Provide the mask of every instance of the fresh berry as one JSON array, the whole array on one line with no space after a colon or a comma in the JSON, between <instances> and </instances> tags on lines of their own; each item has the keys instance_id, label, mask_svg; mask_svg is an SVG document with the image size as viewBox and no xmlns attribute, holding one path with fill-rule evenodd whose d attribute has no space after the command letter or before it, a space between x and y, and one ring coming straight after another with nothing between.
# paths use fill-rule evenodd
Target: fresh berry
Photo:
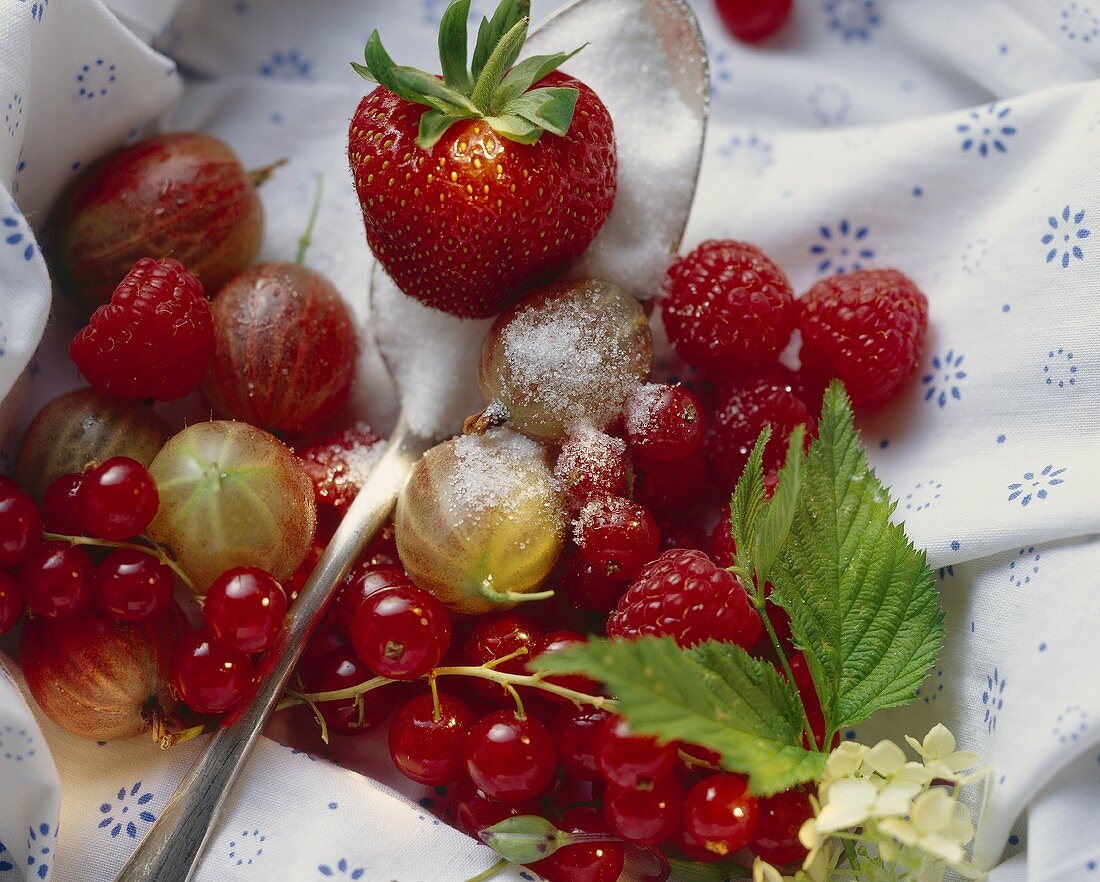
<instances>
[{"instance_id":1,"label":"fresh berry","mask_svg":"<svg viewBox=\"0 0 1100 882\"><path fill-rule=\"evenodd\" d=\"M732 536L731 513L730 505L724 505L722 513L711 534L709 546L709 555L712 561L718 566L724 568L732 566L736 563L736 544Z\"/></svg>"},{"instance_id":2,"label":"fresh berry","mask_svg":"<svg viewBox=\"0 0 1100 882\"><path fill-rule=\"evenodd\" d=\"M526 652L508 661L494 666L496 670L509 673L525 673L527 663L540 647L542 639L542 631L531 617L519 612L503 612L480 617L475 622L467 637L464 649L464 659L467 665L479 666L515 653L523 648ZM512 699L502 685L479 679L472 686L481 696L498 703L511 703Z\"/></svg>"},{"instance_id":3,"label":"fresh berry","mask_svg":"<svg viewBox=\"0 0 1100 882\"><path fill-rule=\"evenodd\" d=\"M181 639L173 660L171 682L174 690L183 702L196 712L203 714L217 714L226 711L240 700L253 683L254 675L253 664L249 656L224 646L215 641L207 630L199 630Z\"/></svg>"},{"instance_id":4,"label":"fresh berry","mask_svg":"<svg viewBox=\"0 0 1100 882\"><path fill-rule=\"evenodd\" d=\"M824 715L813 679L804 654L799 651L789 654L788 661L799 696L805 708L807 717L816 742L819 748L824 745L826 734L826 725Z\"/></svg>"},{"instance_id":5,"label":"fresh berry","mask_svg":"<svg viewBox=\"0 0 1100 882\"><path fill-rule=\"evenodd\" d=\"M594 497L607 495L627 496L629 463L626 453L626 444L623 440L595 431L583 431L571 435L563 444L554 469L554 474L560 484L570 513L575 516Z\"/></svg>"},{"instance_id":6,"label":"fresh berry","mask_svg":"<svg viewBox=\"0 0 1100 882\"><path fill-rule=\"evenodd\" d=\"M430 94L407 78L399 96L381 86L362 99L349 128L349 159L364 218L368 243L382 266L404 292L436 308L465 317L483 317L500 312L525 289L556 272L586 249L610 213L616 189L616 157L611 116L594 92L582 82L557 71L500 84L501 70L484 71L489 76L472 78L453 69L455 56L465 61L466 35L452 26L450 36L441 29L440 46L452 59L445 82L426 74L421 76ZM504 32L519 22L521 5L500 29L482 27L473 58L486 59ZM380 83L393 82L392 61L368 44L366 77ZM425 108L440 108L441 96L448 114ZM525 107L522 120L514 111Z\"/></svg>"},{"instance_id":7,"label":"fresh berry","mask_svg":"<svg viewBox=\"0 0 1100 882\"><path fill-rule=\"evenodd\" d=\"M683 828L681 841L690 857L700 860L716 861L725 858L748 845L756 834L760 815L758 800L748 792L746 779L740 775L720 774L711 776L695 784L688 793L683 806Z\"/></svg>"},{"instance_id":8,"label":"fresh berry","mask_svg":"<svg viewBox=\"0 0 1100 882\"><path fill-rule=\"evenodd\" d=\"M651 462L669 462L683 460L700 449L705 435L706 423L702 405L698 398L685 387L650 383L640 387L628 402L625 417L626 438L632 453L641 460Z\"/></svg>"},{"instance_id":9,"label":"fresh berry","mask_svg":"<svg viewBox=\"0 0 1100 882\"><path fill-rule=\"evenodd\" d=\"M44 492L42 512L45 527L52 532L67 535L82 535L85 531L80 517L79 500L79 492L83 479L83 474L66 474L55 479Z\"/></svg>"},{"instance_id":10,"label":"fresh berry","mask_svg":"<svg viewBox=\"0 0 1100 882\"><path fill-rule=\"evenodd\" d=\"M633 734L627 720L618 716L611 716L602 723L596 737L595 763L600 774L608 783L628 788L648 787L671 776L676 766L677 750L675 743L658 744L655 738Z\"/></svg>"},{"instance_id":11,"label":"fresh berry","mask_svg":"<svg viewBox=\"0 0 1100 882\"><path fill-rule=\"evenodd\" d=\"M332 623L347 641L352 641L355 616L364 600L382 590L394 587L410 589L415 587L402 568L391 564L380 564L354 568L345 581L333 603L331 613Z\"/></svg>"},{"instance_id":12,"label":"fresh berry","mask_svg":"<svg viewBox=\"0 0 1100 882\"><path fill-rule=\"evenodd\" d=\"M708 240L671 267L664 283L665 298L662 302L662 314L671 345L683 360L717 377L729 375L744 368L774 362L778 354L787 344L796 321L796 308L790 284L781 270L755 246L735 241Z\"/></svg>"},{"instance_id":13,"label":"fresh berry","mask_svg":"<svg viewBox=\"0 0 1100 882\"><path fill-rule=\"evenodd\" d=\"M389 752L396 768L413 781L430 786L448 785L458 780L464 773L464 741L469 730L476 721L476 714L464 701L440 692L438 714L430 693L417 696L397 710L389 728Z\"/></svg>"},{"instance_id":14,"label":"fresh berry","mask_svg":"<svg viewBox=\"0 0 1100 882\"><path fill-rule=\"evenodd\" d=\"M707 459L702 451L698 451L679 461L646 463L639 460L634 469L633 495L636 502L655 512L666 513L683 511L697 504L707 491L708 479Z\"/></svg>"},{"instance_id":15,"label":"fresh berry","mask_svg":"<svg viewBox=\"0 0 1100 882\"><path fill-rule=\"evenodd\" d=\"M135 460L121 456L111 458L87 472L83 477L77 498L80 520L88 534L100 538L118 541L128 539L143 532L157 513L159 498L156 485L147 469Z\"/></svg>"},{"instance_id":16,"label":"fresh berry","mask_svg":"<svg viewBox=\"0 0 1100 882\"><path fill-rule=\"evenodd\" d=\"M793 0L716 0L715 4L720 18L731 34L739 40L749 43L756 43L767 39L782 29L789 19L793 8Z\"/></svg>"},{"instance_id":17,"label":"fresh berry","mask_svg":"<svg viewBox=\"0 0 1100 882\"><path fill-rule=\"evenodd\" d=\"M330 625L327 617L309 639L300 657L298 667L299 673L313 668L325 657L331 652L348 648L349 644L339 631Z\"/></svg>"},{"instance_id":18,"label":"fresh berry","mask_svg":"<svg viewBox=\"0 0 1100 882\"><path fill-rule=\"evenodd\" d=\"M94 585L94 594L97 605L116 619L132 622L146 621L162 614L171 606L173 595L173 574L171 569L149 554L131 549L119 549L110 553L97 567Z\"/></svg>"},{"instance_id":19,"label":"fresh berry","mask_svg":"<svg viewBox=\"0 0 1100 882\"><path fill-rule=\"evenodd\" d=\"M562 588L570 603L578 609L606 612L614 609L629 584L613 575L609 576L604 567L594 567L583 560L575 551L567 561L562 573Z\"/></svg>"},{"instance_id":20,"label":"fresh berry","mask_svg":"<svg viewBox=\"0 0 1100 882\"><path fill-rule=\"evenodd\" d=\"M540 642L538 651L528 665L531 670L538 671L541 659L572 646L579 645L586 642L585 636L577 632L568 630L556 630L546 635ZM544 682L589 695L599 695L599 686L597 682L580 674L547 676ZM551 702L559 704L572 704L572 699L546 692L542 695Z\"/></svg>"},{"instance_id":21,"label":"fresh berry","mask_svg":"<svg viewBox=\"0 0 1100 882\"><path fill-rule=\"evenodd\" d=\"M521 718L513 711L501 710L484 717L471 728L465 743L466 770L473 782L490 798L505 802L519 802L534 798L544 791L552 779L556 763L556 749L546 726L534 718Z\"/></svg>"},{"instance_id":22,"label":"fresh berry","mask_svg":"<svg viewBox=\"0 0 1100 882\"><path fill-rule=\"evenodd\" d=\"M660 535L656 523L645 508L630 500L620 497L593 498L582 510L574 526L574 536L580 557L592 566L603 569L608 575L625 581L634 578L644 565L656 557L659 549Z\"/></svg>"},{"instance_id":23,"label":"fresh berry","mask_svg":"<svg viewBox=\"0 0 1100 882\"><path fill-rule=\"evenodd\" d=\"M25 603L16 578L10 573L4 570L0 570L0 634L5 633L13 628L20 620L25 609Z\"/></svg>"},{"instance_id":24,"label":"fresh berry","mask_svg":"<svg viewBox=\"0 0 1100 882\"><path fill-rule=\"evenodd\" d=\"M528 866L550 882L618 882L623 870L625 858L623 844L613 841L598 841L564 846L548 857ZM597 811L589 808L570 808L563 812L561 820L557 825L560 829L572 833L609 833L607 822Z\"/></svg>"},{"instance_id":25,"label":"fresh berry","mask_svg":"<svg viewBox=\"0 0 1100 882\"><path fill-rule=\"evenodd\" d=\"M602 781L602 776L597 768L595 756L599 726L610 716L607 711L586 706L581 708L566 707L559 710L552 721L551 730L556 745L561 766L570 774L587 781Z\"/></svg>"},{"instance_id":26,"label":"fresh berry","mask_svg":"<svg viewBox=\"0 0 1100 882\"><path fill-rule=\"evenodd\" d=\"M697 512L667 513L658 520L662 539L661 552L673 549L688 549L706 551L709 545L709 535L697 516Z\"/></svg>"},{"instance_id":27,"label":"fresh berry","mask_svg":"<svg viewBox=\"0 0 1100 882\"><path fill-rule=\"evenodd\" d=\"M8 478L0 487L0 569L22 565L34 552L38 546L42 535L42 519L38 509L33 500L12 481Z\"/></svg>"},{"instance_id":28,"label":"fresh berry","mask_svg":"<svg viewBox=\"0 0 1100 882\"><path fill-rule=\"evenodd\" d=\"M927 323L928 301L912 280L896 269L856 271L823 279L817 283L799 299L799 326L802 337L801 362L810 373L841 378L855 405L880 404L892 397L914 370L919 360Z\"/></svg>"},{"instance_id":29,"label":"fresh berry","mask_svg":"<svg viewBox=\"0 0 1100 882\"><path fill-rule=\"evenodd\" d=\"M194 391L213 353L214 343L212 315L200 282L173 259L143 258L137 261L112 295L110 303L100 307L93 313L88 325L77 334L70 347L70 356L96 391L123 399L142 400L146 399L173 400Z\"/></svg>"},{"instance_id":30,"label":"fresh berry","mask_svg":"<svg viewBox=\"0 0 1100 882\"><path fill-rule=\"evenodd\" d=\"M392 709L397 697L396 686L387 686L362 693L361 701L351 698L318 702L317 707L330 731L345 734L358 734L366 731L384 720ZM298 666L304 690L308 693L330 692L357 686L372 678L372 673L358 658L350 646L342 646L335 649L305 665Z\"/></svg>"},{"instance_id":31,"label":"fresh berry","mask_svg":"<svg viewBox=\"0 0 1100 882\"><path fill-rule=\"evenodd\" d=\"M469 777L463 777L454 788L450 800L450 812L458 826L474 837L482 830L507 818L522 815L537 815L541 813L541 808L536 801L525 801L517 803L505 803L490 799Z\"/></svg>"},{"instance_id":32,"label":"fresh berry","mask_svg":"<svg viewBox=\"0 0 1100 882\"><path fill-rule=\"evenodd\" d=\"M753 852L772 865L781 866L804 859L808 850L799 841L799 831L806 820L813 816L813 809L807 795L797 790L790 790L759 800L759 820L755 838L751 844Z\"/></svg>"},{"instance_id":33,"label":"fresh berry","mask_svg":"<svg viewBox=\"0 0 1100 882\"><path fill-rule=\"evenodd\" d=\"M304 469L313 483L318 505L345 509L354 498L382 453L384 442L366 423L360 422L348 428L329 436L298 451Z\"/></svg>"},{"instance_id":34,"label":"fresh berry","mask_svg":"<svg viewBox=\"0 0 1100 882\"><path fill-rule=\"evenodd\" d=\"M451 643L451 622L448 610L432 595L415 587L397 585L372 594L360 604L352 623L352 644L361 661L377 674L393 679L410 680L421 677L437 666Z\"/></svg>"},{"instance_id":35,"label":"fresh berry","mask_svg":"<svg viewBox=\"0 0 1100 882\"><path fill-rule=\"evenodd\" d=\"M20 589L29 608L35 613L49 619L59 619L75 615L88 609L93 601L93 585L95 577L95 566L89 556L82 548L58 541L45 541L38 546L24 563L19 573Z\"/></svg>"},{"instance_id":36,"label":"fresh berry","mask_svg":"<svg viewBox=\"0 0 1100 882\"><path fill-rule=\"evenodd\" d=\"M656 782L646 789L640 789L609 785L603 796L603 807L604 815L612 831L625 840L638 845L657 845L671 839L680 830L682 804L684 800L684 790L675 778L671 777Z\"/></svg>"},{"instance_id":37,"label":"fresh berry","mask_svg":"<svg viewBox=\"0 0 1100 882\"><path fill-rule=\"evenodd\" d=\"M807 427L806 442L816 433L816 423L805 404L794 392L785 374L774 370L753 378L735 380L726 385L717 401L706 439L706 451L712 476L723 492L731 492L736 485L744 466L764 427L771 426L772 434L764 452L763 465L765 472L779 469L785 462L789 437L794 428L801 424Z\"/></svg>"},{"instance_id":38,"label":"fresh berry","mask_svg":"<svg viewBox=\"0 0 1100 882\"><path fill-rule=\"evenodd\" d=\"M212 583L205 597L203 612L207 627L215 640L226 647L248 654L260 653L269 648L286 614L288 605L286 594L278 581L264 570L254 567L240 567L226 571Z\"/></svg>"},{"instance_id":39,"label":"fresh berry","mask_svg":"<svg viewBox=\"0 0 1100 882\"><path fill-rule=\"evenodd\" d=\"M607 636L626 639L642 636L672 635L680 646L689 647L706 640L731 642L749 651L758 641L763 627L744 590L733 575L716 565L701 551L674 549L664 553L646 568L622 598L607 622Z\"/></svg>"}]
</instances>

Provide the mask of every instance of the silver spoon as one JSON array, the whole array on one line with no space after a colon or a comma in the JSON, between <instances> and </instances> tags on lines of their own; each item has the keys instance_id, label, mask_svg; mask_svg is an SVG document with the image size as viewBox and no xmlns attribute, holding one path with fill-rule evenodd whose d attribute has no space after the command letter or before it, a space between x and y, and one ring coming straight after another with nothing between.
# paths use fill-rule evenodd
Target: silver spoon
<instances>
[{"instance_id":1,"label":"silver spoon","mask_svg":"<svg viewBox=\"0 0 1100 882\"><path fill-rule=\"evenodd\" d=\"M398 292L383 272L375 271L371 277L372 325L386 368L398 387L402 409L385 452L366 481L289 612L273 644L258 667L256 689L248 702L226 716L159 816L117 877L117 882L186 882L194 877L230 793L254 745L286 687L303 648L356 557L387 520L414 465L432 445L460 431L462 418L481 406L462 397L476 394L476 362L487 322L466 322L423 307ZM601 56L612 56L617 46L636 60L641 39L660 44L660 53L647 54L647 80L664 79L664 88L674 90L688 112L679 118L676 137L690 147L685 167L696 180L708 113L709 84L705 49L694 14L684 0L574 0L530 36L530 52L545 46L573 45L596 33L594 43L567 66L603 96L614 118L617 106L626 107L624 95L615 100L617 73L601 62ZM648 296L668 254L676 249L686 226L695 186L665 197L659 221L640 231L629 215L644 209L661 156L635 152L628 158L622 146L653 133L639 130L646 122L631 115L615 122L621 158L617 206L576 273L614 278L622 268L622 248L632 248L655 262L625 284L641 296ZM425 338L433 339L461 339L464 345L410 348L401 344L412 326ZM615 27L626 44L615 39Z\"/></svg>"}]
</instances>

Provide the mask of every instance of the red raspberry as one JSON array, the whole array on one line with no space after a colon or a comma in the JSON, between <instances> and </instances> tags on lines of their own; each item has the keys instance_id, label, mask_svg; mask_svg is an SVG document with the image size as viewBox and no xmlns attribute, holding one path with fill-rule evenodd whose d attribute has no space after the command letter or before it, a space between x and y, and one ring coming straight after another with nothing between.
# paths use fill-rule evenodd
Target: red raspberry
<instances>
[{"instance_id":1,"label":"red raspberry","mask_svg":"<svg viewBox=\"0 0 1100 882\"><path fill-rule=\"evenodd\" d=\"M928 301L912 280L896 269L862 270L821 280L800 298L799 324L803 342L800 359L810 373L838 377L844 382L854 403L863 405L880 403L893 396L913 371L919 359L927 323Z\"/></svg>"},{"instance_id":2,"label":"red raspberry","mask_svg":"<svg viewBox=\"0 0 1100 882\"><path fill-rule=\"evenodd\" d=\"M736 381L726 387L718 398L706 439L706 452L712 476L722 491L732 491L765 424L772 427L771 439L765 449L763 465L766 473L780 468L785 460L789 435L798 424L807 426L807 440L816 433L816 422L805 404L794 392L784 373L770 370L766 375Z\"/></svg>"},{"instance_id":3,"label":"red raspberry","mask_svg":"<svg viewBox=\"0 0 1100 882\"><path fill-rule=\"evenodd\" d=\"M664 553L643 569L640 576L622 597L607 621L607 635L613 638L630 638L654 635L671 635L682 648L710 639L734 643L749 651L761 636L763 626L743 589L732 574L716 566L702 551L674 549Z\"/></svg>"},{"instance_id":4,"label":"red raspberry","mask_svg":"<svg viewBox=\"0 0 1100 882\"><path fill-rule=\"evenodd\" d=\"M788 342L796 321L797 312L791 286L782 271L754 245L727 240L708 240L671 267L664 283L665 295L662 308L665 326L672 346L685 361L718 376L727 375L745 367L772 361Z\"/></svg>"},{"instance_id":5,"label":"red raspberry","mask_svg":"<svg viewBox=\"0 0 1100 882\"><path fill-rule=\"evenodd\" d=\"M299 451L298 455L304 469L313 483L317 504L343 509L350 504L383 452L384 442L364 421L350 427L330 435Z\"/></svg>"},{"instance_id":6,"label":"red raspberry","mask_svg":"<svg viewBox=\"0 0 1100 882\"><path fill-rule=\"evenodd\" d=\"M165 401L179 398L195 390L214 350L213 317L200 282L172 258L138 260L113 293L111 301L95 310L87 326L76 335L69 349L74 363L97 391L122 399L142 400L151 398Z\"/></svg>"}]
</instances>

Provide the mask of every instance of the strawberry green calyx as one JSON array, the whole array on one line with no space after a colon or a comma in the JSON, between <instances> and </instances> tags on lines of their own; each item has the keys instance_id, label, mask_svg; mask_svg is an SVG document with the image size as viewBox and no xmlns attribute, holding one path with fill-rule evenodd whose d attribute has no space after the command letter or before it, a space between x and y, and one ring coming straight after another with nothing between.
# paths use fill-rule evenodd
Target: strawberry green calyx
<instances>
[{"instance_id":1,"label":"strawberry green calyx","mask_svg":"<svg viewBox=\"0 0 1100 882\"><path fill-rule=\"evenodd\" d=\"M464 119L484 119L498 134L517 143L532 144L545 132L564 137L570 127L579 92L573 87L531 88L584 47L571 52L531 57L516 63L528 34L530 0L501 0L491 19L482 17L471 63L467 66L467 21L471 0L452 0L442 16L438 38L442 78L417 69L397 65L383 47L377 30L372 32L364 49L364 64L352 62L353 69L363 78L387 88L401 98L430 108L421 117L417 143L424 150L433 146L451 125Z\"/></svg>"}]
</instances>

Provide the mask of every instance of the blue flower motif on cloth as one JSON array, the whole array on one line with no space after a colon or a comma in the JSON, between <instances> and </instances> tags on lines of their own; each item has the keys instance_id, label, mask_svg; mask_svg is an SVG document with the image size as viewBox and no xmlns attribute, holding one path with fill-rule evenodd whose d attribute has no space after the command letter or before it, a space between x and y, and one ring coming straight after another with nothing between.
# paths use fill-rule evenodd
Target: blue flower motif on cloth
<instances>
[{"instance_id":1,"label":"blue flower motif on cloth","mask_svg":"<svg viewBox=\"0 0 1100 882\"><path fill-rule=\"evenodd\" d=\"M833 226L823 225L819 229L819 241L809 247L809 251L819 261L816 268L819 273L832 273L841 274L851 270L858 270L864 268L863 262L874 258L875 252L866 241L869 231L869 227L851 223L846 217Z\"/></svg>"},{"instance_id":2,"label":"blue flower motif on cloth","mask_svg":"<svg viewBox=\"0 0 1100 882\"><path fill-rule=\"evenodd\" d=\"M36 249L36 242L17 205L11 201L7 212L0 215L0 239L8 246L14 247L25 261L30 261L34 256Z\"/></svg>"},{"instance_id":3,"label":"blue flower motif on cloth","mask_svg":"<svg viewBox=\"0 0 1100 882\"><path fill-rule=\"evenodd\" d=\"M733 81L733 73L730 67L731 54L726 48L708 45L708 55L710 74L710 89L712 98L718 95Z\"/></svg>"},{"instance_id":4,"label":"blue flower motif on cloth","mask_svg":"<svg viewBox=\"0 0 1100 882\"><path fill-rule=\"evenodd\" d=\"M334 867L327 864L322 864L318 866L318 871L323 877L330 878L339 876L347 878L351 880L359 880L364 874L365 870L361 867L352 869L346 858L340 858Z\"/></svg>"},{"instance_id":5,"label":"blue flower motif on cloth","mask_svg":"<svg viewBox=\"0 0 1100 882\"><path fill-rule=\"evenodd\" d=\"M229 842L229 851L228 856L230 860L235 862L236 866L250 865L265 852L262 844L266 842L266 837L257 829L242 831L239 836Z\"/></svg>"},{"instance_id":6,"label":"blue flower motif on cloth","mask_svg":"<svg viewBox=\"0 0 1100 882\"><path fill-rule=\"evenodd\" d=\"M959 384L967 378L967 373L961 368L964 358L963 354L949 350L943 357L934 356L931 362L932 370L921 377L921 382L925 389L924 401L935 401L940 408L945 407L949 399L962 400Z\"/></svg>"},{"instance_id":7,"label":"blue flower motif on cloth","mask_svg":"<svg viewBox=\"0 0 1100 882\"><path fill-rule=\"evenodd\" d=\"M1046 385L1061 388L1072 387L1076 385L1077 364L1073 363L1074 354L1060 346L1058 349L1048 351L1047 362L1042 369Z\"/></svg>"},{"instance_id":8,"label":"blue flower motif on cloth","mask_svg":"<svg viewBox=\"0 0 1100 882\"><path fill-rule=\"evenodd\" d=\"M12 855L4 844L0 841L0 873L5 873L14 870L14 865L12 862Z\"/></svg>"},{"instance_id":9,"label":"blue flower motif on cloth","mask_svg":"<svg viewBox=\"0 0 1100 882\"><path fill-rule=\"evenodd\" d=\"M1055 469L1053 465L1049 464L1037 473L1029 471L1024 473L1022 481L1008 484L1008 488L1011 492L1007 500L1011 502L1019 499L1021 506L1028 506L1033 499L1045 499L1048 495L1048 488L1064 483L1065 479L1060 476L1067 471L1066 467Z\"/></svg>"},{"instance_id":10,"label":"blue flower motif on cloth","mask_svg":"<svg viewBox=\"0 0 1100 882\"><path fill-rule=\"evenodd\" d=\"M823 125L832 125L839 124L844 122L851 107L851 98L849 92L837 84L825 83L817 83L807 97L807 102L814 118Z\"/></svg>"},{"instance_id":11,"label":"blue flower motif on cloth","mask_svg":"<svg viewBox=\"0 0 1100 882\"><path fill-rule=\"evenodd\" d=\"M155 796L151 791L143 790L142 782L138 781L129 788L120 788L112 802L101 804L100 811L105 817L97 824L100 829L109 828L111 838L117 837L122 833L132 839L136 838L139 832L138 823L151 824L156 820L156 815L146 808Z\"/></svg>"},{"instance_id":12,"label":"blue flower motif on cloth","mask_svg":"<svg viewBox=\"0 0 1100 882\"><path fill-rule=\"evenodd\" d=\"M868 41L874 28L880 24L881 20L876 0L827 0L824 7L829 30L836 32L846 41Z\"/></svg>"},{"instance_id":13,"label":"blue flower motif on cloth","mask_svg":"<svg viewBox=\"0 0 1100 882\"><path fill-rule=\"evenodd\" d=\"M18 93L14 93L8 101L4 110L4 122L9 135L14 137L21 125L24 111L23 108L23 99Z\"/></svg>"},{"instance_id":14,"label":"blue flower motif on cloth","mask_svg":"<svg viewBox=\"0 0 1100 882\"><path fill-rule=\"evenodd\" d=\"M937 571L937 576L940 581L943 581L948 578L954 578L955 574L954 565L947 565L939 568Z\"/></svg>"},{"instance_id":15,"label":"blue flower motif on cloth","mask_svg":"<svg viewBox=\"0 0 1100 882\"><path fill-rule=\"evenodd\" d=\"M998 669L994 668L994 672L986 677L986 687L981 696L981 701L984 708L984 722L988 732L992 734L996 729L999 712L1003 709L1006 681L999 673Z\"/></svg>"},{"instance_id":16,"label":"blue flower motif on cloth","mask_svg":"<svg viewBox=\"0 0 1100 882\"><path fill-rule=\"evenodd\" d=\"M48 5L49 0L19 0L20 3L29 8L31 20L41 22L45 9Z\"/></svg>"},{"instance_id":17,"label":"blue flower motif on cloth","mask_svg":"<svg viewBox=\"0 0 1100 882\"><path fill-rule=\"evenodd\" d=\"M235 0L232 5L232 11L238 15L246 15L250 10L250 4L249 0Z\"/></svg>"},{"instance_id":18,"label":"blue flower motif on cloth","mask_svg":"<svg viewBox=\"0 0 1100 882\"><path fill-rule=\"evenodd\" d=\"M1034 546L1019 548L1015 558L1008 565L1010 583L1019 588L1031 583L1032 577L1037 575L1040 570L1039 562L1042 557L1042 553L1037 551Z\"/></svg>"},{"instance_id":19,"label":"blue flower motif on cloth","mask_svg":"<svg viewBox=\"0 0 1100 882\"><path fill-rule=\"evenodd\" d=\"M726 160L728 165L758 177L774 164L772 142L761 138L755 132L742 135L735 135L719 148L719 154Z\"/></svg>"},{"instance_id":20,"label":"blue flower motif on cloth","mask_svg":"<svg viewBox=\"0 0 1100 882\"><path fill-rule=\"evenodd\" d=\"M983 260L988 252L989 243L987 239L980 237L966 243L961 256L962 270L968 274L972 274L980 268Z\"/></svg>"},{"instance_id":21,"label":"blue flower motif on cloth","mask_svg":"<svg viewBox=\"0 0 1100 882\"><path fill-rule=\"evenodd\" d=\"M115 82L117 77L117 69L115 64L108 63L102 58L98 58L93 61L83 65L75 76L75 80L78 87L77 98L86 102L91 102L97 97L102 97L108 94L111 84Z\"/></svg>"},{"instance_id":22,"label":"blue flower motif on cloth","mask_svg":"<svg viewBox=\"0 0 1100 882\"><path fill-rule=\"evenodd\" d=\"M1061 11L1060 16L1061 20L1060 29L1068 40L1089 43L1096 39L1100 34L1100 15L1096 14L1090 6L1076 0L1071 0Z\"/></svg>"},{"instance_id":23,"label":"blue flower motif on cloth","mask_svg":"<svg viewBox=\"0 0 1100 882\"><path fill-rule=\"evenodd\" d=\"M281 51L277 50L272 53L269 59L261 64L258 69L259 74L266 77L283 80L307 79L311 76L312 68L312 62L301 57L297 50Z\"/></svg>"},{"instance_id":24,"label":"blue flower motif on cloth","mask_svg":"<svg viewBox=\"0 0 1100 882\"><path fill-rule=\"evenodd\" d=\"M34 735L24 728L6 725L0 731L0 758L13 762L20 763L37 755L36 739ZM0 355L4 354L0 349Z\"/></svg>"},{"instance_id":25,"label":"blue flower motif on cloth","mask_svg":"<svg viewBox=\"0 0 1100 882\"><path fill-rule=\"evenodd\" d=\"M1074 704L1068 707L1057 715L1052 733L1063 744L1077 741L1088 729L1088 713L1082 706Z\"/></svg>"},{"instance_id":26,"label":"blue flower motif on cloth","mask_svg":"<svg viewBox=\"0 0 1100 882\"><path fill-rule=\"evenodd\" d=\"M945 688L942 681L943 673L943 668L936 670L934 678L929 682L916 690L916 696L922 699L923 703L930 703L936 701Z\"/></svg>"},{"instance_id":27,"label":"blue flower motif on cloth","mask_svg":"<svg viewBox=\"0 0 1100 882\"><path fill-rule=\"evenodd\" d=\"M909 511L918 512L928 509L934 502L940 498L943 484L931 479L926 481L918 482L905 497L905 510Z\"/></svg>"},{"instance_id":28,"label":"blue flower motif on cloth","mask_svg":"<svg viewBox=\"0 0 1100 882\"><path fill-rule=\"evenodd\" d=\"M291 755L296 756L303 756L311 762L317 762L317 758L308 752L302 751L296 748L292 748L290 751Z\"/></svg>"},{"instance_id":29,"label":"blue flower motif on cloth","mask_svg":"<svg viewBox=\"0 0 1100 882\"><path fill-rule=\"evenodd\" d=\"M992 152L1007 153L1006 140L1017 133L1017 128L1005 121L1011 112L1011 106L998 106L995 102L969 112L967 121L957 124L956 131L963 136L960 147L963 152L973 151L984 158Z\"/></svg>"},{"instance_id":30,"label":"blue flower motif on cloth","mask_svg":"<svg viewBox=\"0 0 1100 882\"><path fill-rule=\"evenodd\" d=\"M1071 259L1084 260L1084 253L1078 242L1090 237L1090 230L1082 224L1086 214L1084 208L1073 213L1070 206L1066 205L1059 216L1048 216L1047 223L1051 231L1043 235L1041 241L1044 246L1048 246L1045 257L1047 264L1054 263L1060 254L1060 264L1063 269L1069 266Z\"/></svg>"},{"instance_id":31,"label":"blue flower motif on cloth","mask_svg":"<svg viewBox=\"0 0 1100 882\"><path fill-rule=\"evenodd\" d=\"M50 855L56 840L57 831L51 829L48 823L42 822L37 827L30 827L27 843L27 866L32 874L43 880L49 875L50 865Z\"/></svg>"}]
</instances>

